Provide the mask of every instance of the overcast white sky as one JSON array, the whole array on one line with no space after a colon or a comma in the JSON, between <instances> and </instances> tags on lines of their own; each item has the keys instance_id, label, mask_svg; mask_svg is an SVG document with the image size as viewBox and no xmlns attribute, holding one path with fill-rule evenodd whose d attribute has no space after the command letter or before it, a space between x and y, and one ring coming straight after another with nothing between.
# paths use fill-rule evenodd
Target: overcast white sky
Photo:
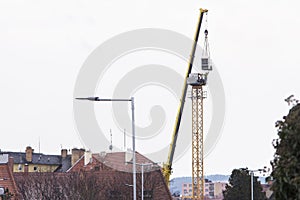
<instances>
[{"instance_id":1,"label":"overcast white sky","mask_svg":"<svg viewBox=\"0 0 300 200\"><path fill-rule=\"evenodd\" d=\"M100 44L115 35L138 28L161 28L175 31L192 38L194 34L200 7L209 9L209 37L212 57L222 78L226 97L226 119L222 135L215 149L205 160L205 174L223 173L229 175L232 169L241 167L258 168L269 164L274 152L271 142L277 135L274 123L289 111L284 99L291 94L300 97L299 71L300 61L300 25L299 0L237 0L223 1L219 0L187 1L130 0L124 1L111 0L93 1L0 1L0 85L1 91L0 118L1 122L0 129L1 142L0 146L2 150L24 151L26 146L31 145L37 152L39 137L41 142L41 151L45 153L60 153L61 144L64 148L83 147L74 127L72 97L77 74L88 55ZM189 154L174 164L174 176L190 176L190 165L182 163L190 163Z\"/></svg>"}]
</instances>

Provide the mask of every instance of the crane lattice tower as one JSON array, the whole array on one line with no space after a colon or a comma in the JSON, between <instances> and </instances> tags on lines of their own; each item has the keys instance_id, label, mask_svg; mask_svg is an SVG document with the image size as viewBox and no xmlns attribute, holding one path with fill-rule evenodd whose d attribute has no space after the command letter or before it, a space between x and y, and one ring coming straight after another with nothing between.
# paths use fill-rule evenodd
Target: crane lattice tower
<instances>
[{"instance_id":1,"label":"crane lattice tower","mask_svg":"<svg viewBox=\"0 0 300 200\"><path fill-rule=\"evenodd\" d=\"M192 89L192 185L193 199L199 200L203 200L204 198L204 190L205 192L204 183L204 173L203 152L204 148L203 147L203 102L204 96L203 87L201 86L193 86Z\"/></svg>"},{"instance_id":2,"label":"crane lattice tower","mask_svg":"<svg viewBox=\"0 0 300 200\"><path fill-rule=\"evenodd\" d=\"M203 86L205 86L207 81L207 74L194 73L189 76L187 83L192 86L192 93L191 97L192 101L192 196L191 196L193 200L204 200L205 188L204 189L205 184L204 177L204 159L203 161L204 156L203 129L203 100L206 96L206 92L203 90Z\"/></svg>"}]
</instances>

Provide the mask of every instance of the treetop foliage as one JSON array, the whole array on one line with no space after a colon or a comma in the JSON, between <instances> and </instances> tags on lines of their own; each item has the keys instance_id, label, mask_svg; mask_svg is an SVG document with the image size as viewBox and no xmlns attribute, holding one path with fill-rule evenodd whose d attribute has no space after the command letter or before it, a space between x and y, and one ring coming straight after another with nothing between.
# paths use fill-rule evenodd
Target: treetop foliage
<instances>
[{"instance_id":1,"label":"treetop foliage","mask_svg":"<svg viewBox=\"0 0 300 200\"><path fill-rule=\"evenodd\" d=\"M229 179L229 184L226 185L226 189L223 193L224 197L224 200L251 200L251 176L247 170L238 169L234 169ZM258 181L256 176L254 176L253 181L253 189L254 199L257 200L266 200L266 196L265 195L263 191L262 193L262 188L259 181Z\"/></svg>"},{"instance_id":2,"label":"treetop foliage","mask_svg":"<svg viewBox=\"0 0 300 200\"><path fill-rule=\"evenodd\" d=\"M271 175L275 181L274 182L272 188L274 192L276 199L284 199L289 200L300 199L300 103L291 108L287 116L284 116L282 120L277 121L275 126L276 126L278 130L278 134L279 138L273 141L273 145L276 150L274 157L274 159L271 163L273 170Z\"/></svg>"}]
</instances>

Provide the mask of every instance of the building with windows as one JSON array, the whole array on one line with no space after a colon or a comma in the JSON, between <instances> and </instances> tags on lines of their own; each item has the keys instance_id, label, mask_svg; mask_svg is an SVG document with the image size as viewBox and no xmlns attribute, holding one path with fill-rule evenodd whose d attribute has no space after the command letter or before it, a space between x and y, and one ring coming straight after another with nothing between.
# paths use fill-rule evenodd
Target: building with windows
<instances>
[{"instance_id":1,"label":"building with windows","mask_svg":"<svg viewBox=\"0 0 300 200\"><path fill-rule=\"evenodd\" d=\"M63 169L67 169L71 167L71 160L72 156L71 155L67 155L67 150L62 150L62 151L61 155L47 155L40 153L35 153L33 148L29 146L27 146L25 152L14 152L8 151L4 152L0 152L0 154L7 154L8 156L13 158L13 172L53 172L58 170L62 171Z\"/></svg>"},{"instance_id":2,"label":"building with windows","mask_svg":"<svg viewBox=\"0 0 300 200\"><path fill-rule=\"evenodd\" d=\"M64 149L61 150L61 155L47 155L39 153L35 153L31 147L27 147L24 153L14 152L0 152L0 197L7 188L13 195L13 199L65 199L66 196L69 199L132 199L133 186L132 161L132 152L110 152L92 153L83 149L72 149L72 153L68 156L68 151ZM163 199L172 199L169 189L165 181L160 167L155 163L144 156L136 152L136 171L137 197L141 199L142 185L144 189L144 200ZM142 168L140 164L147 164Z\"/></svg>"},{"instance_id":3,"label":"building with windows","mask_svg":"<svg viewBox=\"0 0 300 200\"><path fill-rule=\"evenodd\" d=\"M13 172L65 172L73 166L85 153L85 149L72 148L72 150L62 149L60 155L49 155L41 153L35 153L33 147L27 146L24 152L1 151L0 150L0 155L7 154L8 156L13 158Z\"/></svg>"},{"instance_id":4,"label":"building with windows","mask_svg":"<svg viewBox=\"0 0 300 200\"><path fill-rule=\"evenodd\" d=\"M214 198L218 199L222 199L223 197L223 190L225 190L226 183L218 182L213 182L207 179L205 179L205 192L204 190L205 197L209 198L210 199ZM192 183L183 183L182 186L182 197L187 196L185 197L192 196Z\"/></svg>"}]
</instances>

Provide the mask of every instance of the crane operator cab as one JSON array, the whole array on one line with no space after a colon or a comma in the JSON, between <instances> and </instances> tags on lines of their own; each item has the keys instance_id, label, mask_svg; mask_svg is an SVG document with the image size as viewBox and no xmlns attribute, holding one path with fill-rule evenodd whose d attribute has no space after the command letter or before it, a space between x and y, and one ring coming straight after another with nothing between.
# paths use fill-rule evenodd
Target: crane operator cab
<instances>
[{"instance_id":1,"label":"crane operator cab","mask_svg":"<svg viewBox=\"0 0 300 200\"><path fill-rule=\"evenodd\" d=\"M204 74L196 73L191 73L188 78L187 80L187 84L193 86L202 86L206 85L207 81L207 77L208 73Z\"/></svg>"},{"instance_id":2,"label":"crane operator cab","mask_svg":"<svg viewBox=\"0 0 300 200\"><path fill-rule=\"evenodd\" d=\"M204 45L204 49L203 47L201 62L202 70L207 71L211 71L212 69L212 62L210 57L210 53L208 39L208 32L207 28L204 32L205 36Z\"/></svg>"}]
</instances>

